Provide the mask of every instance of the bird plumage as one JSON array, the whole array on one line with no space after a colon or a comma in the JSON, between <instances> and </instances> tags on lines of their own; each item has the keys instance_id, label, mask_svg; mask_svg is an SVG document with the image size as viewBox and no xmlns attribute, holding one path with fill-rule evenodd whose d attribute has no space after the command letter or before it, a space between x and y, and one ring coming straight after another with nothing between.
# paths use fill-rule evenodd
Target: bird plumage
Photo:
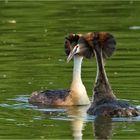
<instances>
[{"instance_id":1,"label":"bird plumage","mask_svg":"<svg viewBox=\"0 0 140 140\"><path fill-rule=\"evenodd\" d=\"M29 99L29 103L41 105L77 105L86 105L90 103L89 99L87 95L86 89L82 81L81 76L81 67L83 56L86 57L88 57L87 56L83 54L82 56L78 55L77 54L74 58L73 78L72 83L71 82L70 90L48 90L36 92L33 92ZM69 54L73 48L77 43L80 36L81 35L69 34L65 39L64 46L66 55L70 55Z\"/></svg>"},{"instance_id":2,"label":"bird plumage","mask_svg":"<svg viewBox=\"0 0 140 140\"><path fill-rule=\"evenodd\" d=\"M91 55L96 57L97 68L97 72L94 89L93 88L94 93L93 94L93 98L90 106L88 110L87 111L88 114L93 115L113 116L137 116L140 114L136 108L136 107L132 105L127 102L117 100L116 96L114 94L110 84L107 77L106 72L104 67L106 59L112 56L112 55L116 49L116 42L114 36L109 33L105 32L89 32L91 33L87 33L79 37L78 41L78 45L75 46L74 49L76 46L78 51L74 53L82 54L80 53L84 54L84 51L91 51L92 54ZM74 50L73 48L72 52Z\"/></svg>"}]
</instances>

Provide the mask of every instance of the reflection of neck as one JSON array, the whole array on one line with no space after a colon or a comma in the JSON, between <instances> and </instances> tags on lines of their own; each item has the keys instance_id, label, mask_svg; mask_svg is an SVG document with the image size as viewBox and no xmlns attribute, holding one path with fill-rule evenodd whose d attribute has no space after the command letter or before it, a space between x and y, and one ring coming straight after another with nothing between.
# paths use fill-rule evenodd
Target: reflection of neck
<instances>
[{"instance_id":1,"label":"reflection of neck","mask_svg":"<svg viewBox=\"0 0 140 140\"><path fill-rule=\"evenodd\" d=\"M75 55L74 58L74 62L73 75L73 81L82 82L81 77L81 66L83 58L84 57L80 56Z\"/></svg>"},{"instance_id":2,"label":"reflection of neck","mask_svg":"<svg viewBox=\"0 0 140 140\"><path fill-rule=\"evenodd\" d=\"M111 139L112 133L112 119L110 117L106 116L97 116L95 119L94 124L93 122L94 132L96 140L106 140Z\"/></svg>"},{"instance_id":3,"label":"reflection of neck","mask_svg":"<svg viewBox=\"0 0 140 140\"><path fill-rule=\"evenodd\" d=\"M73 132L74 140L82 140L82 137L83 133L82 135L83 124L83 120L81 119L77 119L76 121L76 119L72 122L73 128Z\"/></svg>"},{"instance_id":4,"label":"reflection of neck","mask_svg":"<svg viewBox=\"0 0 140 140\"><path fill-rule=\"evenodd\" d=\"M96 60L97 66L97 72L95 84L94 93L94 100L97 101L98 101L102 99L114 99L115 97L115 95L114 95L110 85L107 77L106 74L104 67L102 55L102 51L99 47L95 49Z\"/></svg>"},{"instance_id":5,"label":"reflection of neck","mask_svg":"<svg viewBox=\"0 0 140 140\"><path fill-rule=\"evenodd\" d=\"M70 108L68 112L70 116L73 116L72 124L72 128L73 132L74 140L82 140L83 133L82 132L82 131L84 127L85 121L84 123L84 118L86 118L86 114L87 116L86 112L89 106L77 106L79 107L74 107Z\"/></svg>"}]
</instances>

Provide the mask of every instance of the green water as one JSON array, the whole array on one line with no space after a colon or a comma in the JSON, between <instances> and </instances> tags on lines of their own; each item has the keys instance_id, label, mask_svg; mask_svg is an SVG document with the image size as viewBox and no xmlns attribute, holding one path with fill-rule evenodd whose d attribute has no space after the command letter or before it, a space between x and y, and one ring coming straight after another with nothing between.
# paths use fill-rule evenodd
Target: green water
<instances>
[{"instance_id":1,"label":"green water","mask_svg":"<svg viewBox=\"0 0 140 140\"><path fill-rule=\"evenodd\" d=\"M139 87L140 75L140 7L140 2L131 0L129 1L82 1L78 0L70 1L52 1L30 0L0 0L0 125L0 139L71 139L76 138L91 139L104 138L108 137L112 139L140 139L140 117L132 118L116 119L110 120L97 118L95 121L93 117L85 115L86 107L54 108L51 107L47 108L39 108L28 104L27 99L33 91L43 89L68 89L72 78L72 68L73 62L67 64L63 46L64 38L68 33L85 33L91 31L106 31L112 33L116 37L117 43L117 50L114 56L108 60L106 67L107 73L113 89L117 97L123 99L128 100L139 107L140 103L139 97L140 85ZM82 78L90 97L92 96L92 90L96 72L96 65L94 59L88 60L84 59L82 71Z\"/></svg>"}]
</instances>

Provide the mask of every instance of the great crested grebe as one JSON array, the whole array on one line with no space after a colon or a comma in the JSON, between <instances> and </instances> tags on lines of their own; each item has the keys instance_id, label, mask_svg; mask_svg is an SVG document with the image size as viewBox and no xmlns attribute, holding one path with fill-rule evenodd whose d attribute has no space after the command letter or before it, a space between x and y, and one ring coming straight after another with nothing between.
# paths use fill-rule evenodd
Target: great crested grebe
<instances>
[{"instance_id":1,"label":"great crested grebe","mask_svg":"<svg viewBox=\"0 0 140 140\"><path fill-rule=\"evenodd\" d=\"M118 101L115 95L114 95L107 77L106 72L104 67L105 63L105 60L112 55L115 50L116 44L115 38L110 34L105 32L92 32L84 35L79 38L78 43L73 49L72 51L76 53L70 53L71 56L68 56L68 58L73 58L71 57L75 54L77 54L84 50L86 51L85 47L86 48L89 48L89 45L92 49L93 55L95 55L96 59L97 67L97 73L95 82L93 98L90 106L88 110L87 111L88 114L93 115L113 116L137 116L140 114L139 113L135 106L132 105L127 102L119 100ZM75 47L76 49L78 51L75 51Z\"/></svg>"},{"instance_id":2,"label":"great crested grebe","mask_svg":"<svg viewBox=\"0 0 140 140\"><path fill-rule=\"evenodd\" d=\"M81 66L83 58L84 57L88 57L86 58L92 57L92 53L89 51L81 51L81 53L79 56L78 54L74 56L74 60L73 75L72 84L71 82L70 90L60 90L62 89L56 90L49 90L38 92L33 92L30 98L29 99L29 103L33 104L44 105L61 105L65 106L70 105L86 105L90 103L86 90L85 86L83 84L81 77ZM68 56L71 51L72 47L74 47L77 43L80 36L80 35L71 34L67 36L64 44L65 50L65 52ZM89 49L91 49L90 47Z\"/></svg>"}]
</instances>

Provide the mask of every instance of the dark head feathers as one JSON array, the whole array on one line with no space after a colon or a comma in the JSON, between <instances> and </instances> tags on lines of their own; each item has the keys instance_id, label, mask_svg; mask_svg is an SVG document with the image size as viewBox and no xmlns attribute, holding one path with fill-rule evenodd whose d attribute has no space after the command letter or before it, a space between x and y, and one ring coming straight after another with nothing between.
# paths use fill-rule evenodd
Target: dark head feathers
<instances>
[{"instance_id":1,"label":"dark head feathers","mask_svg":"<svg viewBox=\"0 0 140 140\"><path fill-rule=\"evenodd\" d=\"M80 52L80 56L81 55L87 58L90 58L94 56L94 53L92 47L91 47L86 39L84 39L84 36L81 36L78 41L78 43L81 47L85 48L85 47L87 48L82 50L84 51Z\"/></svg>"},{"instance_id":2,"label":"dark head feathers","mask_svg":"<svg viewBox=\"0 0 140 140\"><path fill-rule=\"evenodd\" d=\"M70 34L65 37L64 47L66 55L68 56L71 51L75 45L77 45L79 37L79 35L74 34Z\"/></svg>"},{"instance_id":3,"label":"dark head feathers","mask_svg":"<svg viewBox=\"0 0 140 140\"><path fill-rule=\"evenodd\" d=\"M64 46L66 55L70 55L69 54L75 45L79 44L84 47L87 48L78 55L80 55L85 56L83 57L89 58L93 57L95 55L94 52L95 45L96 47L100 47L102 48L103 58L106 59L112 56L114 52L116 49L116 42L114 36L109 33L105 32L90 32L83 35L81 34L70 34L67 36L65 38Z\"/></svg>"},{"instance_id":4,"label":"dark head feathers","mask_svg":"<svg viewBox=\"0 0 140 140\"><path fill-rule=\"evenodd\" d=\"M103 57L104 59L108 58L112 56L116 49L116 41L114 37L114 36L109 33L104 32L100 32L98 33L99 39L98 37L99 41L99 44L102 48Z\"/></svg>"},{"instance_id":5,"label":"dark head feathers","mask_svg":"<svg viewBox=\"0 0 140 140\"><path fill-rule=\"evenodd\" d=\"M96 45L96 47L100 47L102 48L103 58L105 59L112 56L112 55L116 49L116 42L114 36L109 33L105 32L92 32L88 33L79 38L78 44L79 43L84 44L85 47L91 47L92 49L93 51L95 47ZM94 57L94 50L93 52L92 50L93 55Z\"/></svg>"},{"instance_id":6,"label":"dark head feathers","mask_svg":"<svg viewBox=\"0 0 140 140\"><path fill-rule=\"evenodd\" d=\"M78 43L80 39L81 41L82 35L83 34L69 34L69 35L65 37L64 47L66 55L70 55L69 54L75 45L76 46ZM87 58L91 58L93 56L93 52L91 47L89 46L85 46L88 48L86 50L78 54L82 56L83 56ZM86 40L85 41L86 43Z\"/></svg>"}]
</instances>

